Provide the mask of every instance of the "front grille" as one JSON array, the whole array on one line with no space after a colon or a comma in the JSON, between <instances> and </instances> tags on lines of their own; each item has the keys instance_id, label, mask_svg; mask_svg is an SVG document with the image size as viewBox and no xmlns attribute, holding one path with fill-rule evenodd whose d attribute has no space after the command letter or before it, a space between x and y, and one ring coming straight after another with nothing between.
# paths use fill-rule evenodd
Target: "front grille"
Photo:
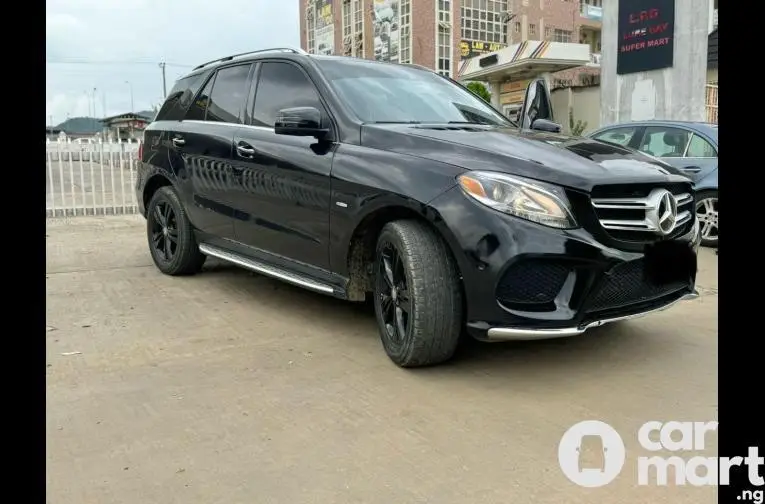
<instances>
[{"instance_id":1,"label":"front grille","mask_svg":"<svg viewBox=\"0 0 765 504\"><path fill-rule=\"evenodd\" d=\"M694 198L689 186L684 184L676 184L665 187L638 185L610 186L595 188L591 202L600 225L613 239L637 242L648 242L675 237L688 232L693 224L694 214ZM671 203L663 197L670 193L676 205L676 215L672 227L666 226L667 220L662 220Z\"/></svg>"},{"instance_id":2,"label":"front grille","mask_svg":"<svg viewBox=\"0 0 765 504\"><path fill-rule=\"evenodd\" d=\"M643 259L639 259L619 264L607 273L605 279L598 290L592 296L587 308L588 312L594 312L612 309L642 303L663 297L688 287L688 283L678 281L661 284L655 283L646 278L645 271L645 263Z\"/></svg>"},{"instance_id":3,"label":"front grille","mask_svg":"<svg viewBox=\"0 0 765 504\"><path fill-rule=\"evenodd\" d=\"M508 307L520 305L545 305L553 302L563 286L570 272L569 268L559 262L539 259L527 259L516 263L509 267L502 277L497 287L496 296L500 303Z\"/></svg>"}]
</instances>

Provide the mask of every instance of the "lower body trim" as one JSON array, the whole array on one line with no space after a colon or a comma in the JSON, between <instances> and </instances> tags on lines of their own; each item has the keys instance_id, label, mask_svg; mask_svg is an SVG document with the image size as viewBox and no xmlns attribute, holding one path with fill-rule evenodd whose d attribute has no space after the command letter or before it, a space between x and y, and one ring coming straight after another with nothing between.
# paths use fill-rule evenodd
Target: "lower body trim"
<instances>
[{"instance_id":1,"label":"lower body trim","mask_svg":"<svg viewBox=\"0 0 765 504\"><path fill-rule=\"evenodd\" d=\"M487 341L535 340L550 339L576 336L581 334L591 328L600 326L608 323L636 318L640 317L668 309L679 301L698 298L698 292L694 291L664 306L639 313L620 317L616 317L599 320L588 323L582 326L562 328L544 329L520 328L490 328L487 333Z\"/></svg>"},{"instance_id":2,"label":"lower body trim","mask_svg":"<svg viewBox=\"0 0 765 504\"><path fill-rule=\"evenodd\" d=\"M258 273L265 275L311 290L327 294L334 294L334 289L330 286L284 270L237 254L214 246L202 243L199 246L201 252L207 255L212 256Z\"/></svg>"}]
</instances>

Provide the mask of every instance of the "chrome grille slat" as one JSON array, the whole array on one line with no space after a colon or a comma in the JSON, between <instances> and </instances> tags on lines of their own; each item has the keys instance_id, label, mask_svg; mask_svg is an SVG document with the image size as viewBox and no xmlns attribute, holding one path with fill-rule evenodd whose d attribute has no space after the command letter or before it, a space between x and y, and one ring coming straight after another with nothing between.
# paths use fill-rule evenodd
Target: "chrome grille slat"
<instances>
[{"instance_id":1,"label":"chrome grille slat","mask_svg":"<svg viewBox=\"0 0 765 504\"><path fill-rule=\"evenodd\" d=\"M651 217L657 210L656 191L663 191L662 187L656 187L645 197L622 197L592 198L591 203L595 210L600 224L605 230L641 232L662 234L654 221L656 216ZM688 192L680 192L673 195L677 204L677 215L674 230L688 223L693 217L693 195ZM620 211L623 216L613 215L615 211ZM604 217L604 213L609 215Z\"/></svg>"}]
</instances>

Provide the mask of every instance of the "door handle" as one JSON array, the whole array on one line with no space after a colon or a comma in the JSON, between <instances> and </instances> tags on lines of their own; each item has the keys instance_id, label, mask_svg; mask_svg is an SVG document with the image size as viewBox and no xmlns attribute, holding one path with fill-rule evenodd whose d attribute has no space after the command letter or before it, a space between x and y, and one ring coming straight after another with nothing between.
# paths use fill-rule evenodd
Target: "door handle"
<instances>
[{"instance_id":1,"label":"door handle","mask_svg":"<svg viewBox=\"0 0 765 504\"><path fill-rule=\"evenodd\" d=\"M699 173L701 170L701 168L697 166L687 166L689 167L684 167L683 170L690 173Z\"/></svg>"},{"instance_id":2,"label":"door handle","mask_svg":"<svg viewBox=\"0 0 765 504\"><path fill-rule=\"evenodd\" d=\"M183 138L179 137L173 137L172 140L173 145L177 147L185 145L185 141Z\"/></svg>"},{"instance_id":3,"label":"door handle","mask_svg":"<svg viewBox=\"0 0 765 504\"><path fill-rule=\"evenodd\" d=\"M249 158L255 155L255 149L249 145L243 142L241 142L236 145L236 149L239 155L243 157Z\"/></svg>"}]
</instances>

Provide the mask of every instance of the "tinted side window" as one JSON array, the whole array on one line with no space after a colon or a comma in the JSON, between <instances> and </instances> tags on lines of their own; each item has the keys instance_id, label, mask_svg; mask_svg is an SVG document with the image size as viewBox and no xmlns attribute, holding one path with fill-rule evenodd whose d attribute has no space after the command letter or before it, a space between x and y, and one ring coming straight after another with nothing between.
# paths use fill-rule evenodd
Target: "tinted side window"
<instances>
[{"instance_id":1,"label":"tinted side window","mask_svg":"<svg viewBox=\"0 0 765 504\"><path fill-rule=\"evenodd\" d=\"M187 120L204 120L207 109L210 99L211 90L216 77L211 77L200 94L198 95L189 108L185 118Z\"/></svg>"},{"instance_id":2,"label":"tinted side window","mask_svg":"<svg viewBox=\"0 0 765 504\"><path fill-rule=\"evenodd\" d=\"M201 73L180 79L174 86L168 95L163 105L156 116L155 120L159 121L164 120L181 120L184 116L193 98L197 93L207 77L208 73Z\"/></svg>"},{"instance_id":3,"label":"tinted side window","mask_svg":"<svg viewBox=\"0 0 765 504\"><path fill-rule=\"evenodd\" d=\"M624 146L627 146L632 139L636 131L636 127L625 127L621 128L616 128L597 134L594 138L604 141Z\"/></svg>"},{"instance_id":4,"label":"tinted side window","mask_svg":"<svg viewBox=\"0 0 765 504\"><path fill-rule=\"evenodd\" d=\"M666 127L647 127L641 143L640 150L656 157L682 157L688 144L690 134L688 131L676 128Z\"/></svg>"},{"instance_id":5,"label":"tinted side window","mask_svg":"<svg viewBox=\"0 0 765 504\"><path fill-rule=\"evenodd\" d=\"M710 158L717 157L717 153L712 145L703 138L695 134L694 134L691 139L687 150L686 157L703 158Z\"/></svg>"},{"instance_id":6,"label":"tinted side window","mask_svg":"<svg viewBox=\"0 0 765 504\"><path fill-rule=\"evenodd\" d=\"M321 111L323 110L316 88L313 84L298 67L287 63L270 62L262 64L254 103L253 118L253 125L269 127L273 127L279 110L294 107L314 107Z\"/></svg>"},{"instance_id":7,"label":"tinted side window","mask_svg":"<svg viewBox=\"0 0 765 504\"><path fill-rule=\"evenodd\" d=\"M233 123L242 123L240 111L246 100L246 86L250 65L246 64L222 69L217 72L207 108L206 120Z\"/></svg>"}]
</instances>

